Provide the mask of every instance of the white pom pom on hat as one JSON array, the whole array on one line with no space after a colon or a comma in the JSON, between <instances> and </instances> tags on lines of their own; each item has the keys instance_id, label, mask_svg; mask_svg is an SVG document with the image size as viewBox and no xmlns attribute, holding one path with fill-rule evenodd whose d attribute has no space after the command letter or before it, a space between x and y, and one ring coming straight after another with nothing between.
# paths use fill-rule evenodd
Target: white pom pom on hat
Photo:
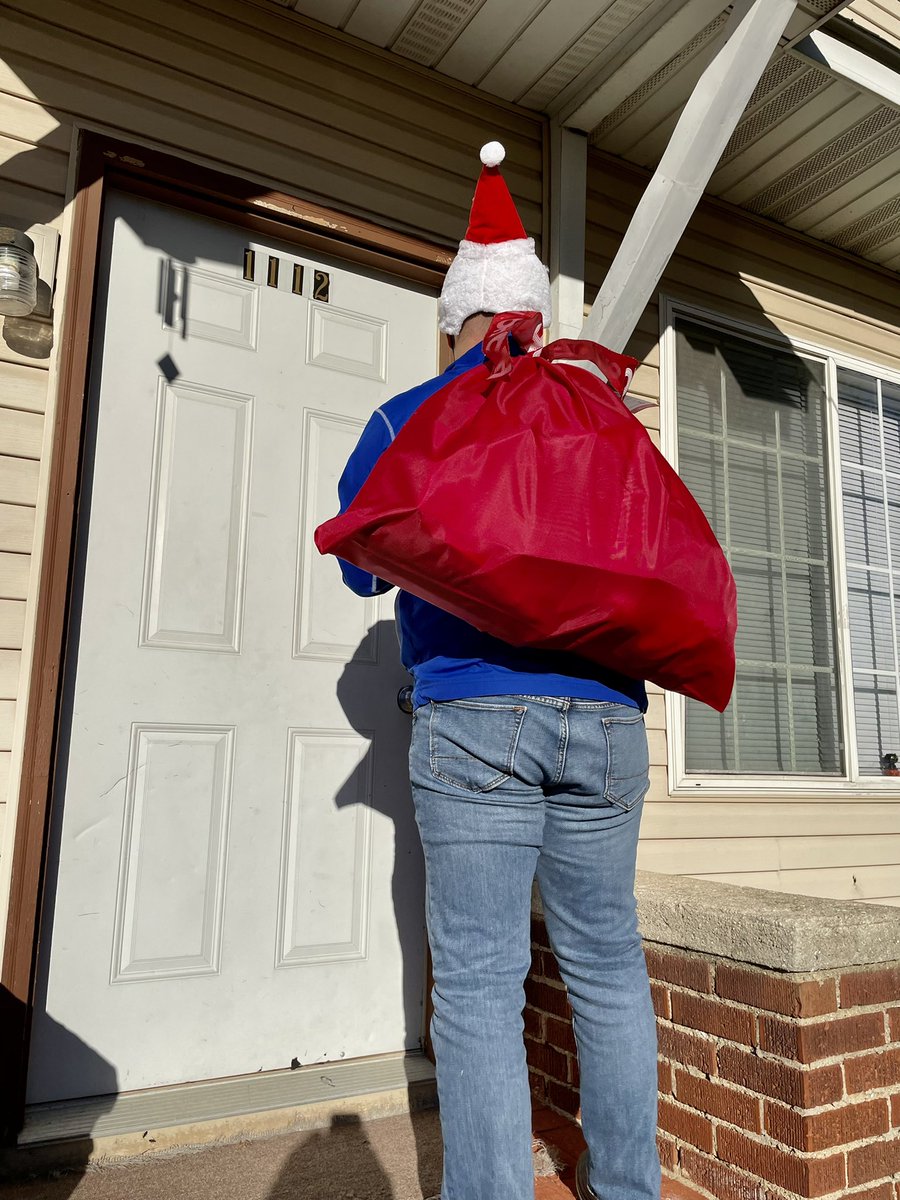
<instances>
[{"instance_id":1,"label":"white pom pom on hat","mask_svg":"<svg viewBox=\"0 0 900 1200\"><path fill-rule=\"evenodd\" d=\"M551 301L548 272L535 254L534 241L528 237L506 183L497 167L505 159L505 149L499 141L490 141L481 147L480 156L483 167L476 186L465 237L444 281L439 304L440 327L445 333L457 334L466 318L477 312L538 311L542 313L545 325L550 323Z\"/></svg>"},{"instance_id":2,"label":"white pom pom on hat","mask_svg":"<svg viewBox=\"0 0 900 1200\"><path fill-rule=\"evenodd\" d=\"M505 158L506 153L505 148L499 141L491 141L482 146L480 153L480 159L483 164L488 167L497 167Z\"/></svg>"}]
</instances>

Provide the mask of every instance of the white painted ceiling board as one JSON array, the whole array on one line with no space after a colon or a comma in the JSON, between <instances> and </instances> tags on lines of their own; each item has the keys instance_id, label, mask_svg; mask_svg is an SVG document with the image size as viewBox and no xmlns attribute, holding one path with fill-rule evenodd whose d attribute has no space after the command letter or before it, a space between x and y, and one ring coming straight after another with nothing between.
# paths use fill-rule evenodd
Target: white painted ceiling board
<instances>
[{"instance_id":1,"label":"white painted ceiling board","mask_svg":"<svg viewBox=\"0 0 900 1200\"><path fill-rule=\"evenodd\" d=\"M470 20L453 44L436 64L438 71L462 82L473 84L483 78L516 41L520 33L550 0L489 0Z\"/></svg>"},{"instance_id":2,"label":"white painted ceiling board","mask_svg":"<svg viewBox=\"0 0 900 1200\"><path fill-rule=\"evenodd\" d=\"M627 58L581 80L577 80L557 98L560 117L565 123L590 131L594 130L601 120L662 69L713 21L724 24L724 6L721 0L687 0L673 10L671 5L661 11L661 15L666 16L661 25L628 49Z\"/></svg>"},{"instance_id":3,"label":"white painted ceiling board","mask_svg":"<svg viewBox=\"0 0 900 1200\"><path fill-rule=\"evenodd\" d=\"M895 160L900 147L900 113L880 109L844 131L821 150L803 161L768 188L752 198L747 205L751 209L782 223L794 223L795 218L823 195L840 187L849 179L866 171L886 158Z\"/></svg>"},{"instance_id":4,"label":"white painted ceiling board","mask_svg":"<svg viewBox=\"0 0 900 1200\"><path fill-rule=\"evenodd\" d=\"M841 84L833 82L829 87L816 95L716 170L710 182L709 192L730 200L733 195L749 196L758 190L763 177L767 184L794 164L800 154L805 154L826 142L835 130L842 128L845 122L844 110L858 98ZM860 104L859 113L867 110Z\"/></svg>"},{"instance_id":5,"label":"white painted ceiling board","mask_svg":"<svg viewBox=\"0 0 900 1200\"><path fill-rule=\"evenodd\" d=\"M345 32L375 45L388 47L419 4L419 0L359 0L355 8L345 21L343 28Z\"/></svg>"},{"instance_id":6,"label":"white painted ceiling board","mask_svg":"<svg viewBox=\"0 0 900 1200\"><path fill-rule=\"evenodd\" d=\"M420 0L391 44L392 51L400 56L427 66L434 66L464 29L468 22L484 4L486 0Z\"/></svg>"},{"instance_id":7,"label":"white painted ceiling board","mask_svg":"<svg viewBox=\"0 0 900 1200\"><path fill-rule=\"evenodd\" d=\"M892 253L892 248L900 235L900 217L894 215L892 219L875 227L867 235L860 237L857 232L860 226L855 224L849 228L841 238L834 240L834 244L860 256L880 259Z\"/></svg>"},{"instance_id":8,"label":"white painted ceiling board","mask_svg":"<svg viewBox=\"0 0 900 1200\"><path fill-rule=\"evenodd\" d=\"M615 51L635 30L645 28L648 16L658 5L648 5L646 0L614 0L580 37L532 86L519 100L527 107L543 110L550 106L565 88L585 73L610 60Z\"/></svg>"},{"instance_id":9,"label":"white painted ceiling board","mask_svg":"<svg viewBox=\"0 0 900 1200\"><path fill-rule=\"evenodd\" d=\"M610 113L600 128L606 128L602 141L592 139L593 143L612 153L619 154L640 165L655 165L664 150L679 115L702 73L716 53L718 38L711 37L702 41L696 38L692 52L682 52L653 75L617 109Z\"/></svg>"},{"instance_id":10,"label":"white painted ceiling board","mask_svg":"<svg viewBox=\"0 0 900 1200\"><path fill-rule=\"evenodd\" d=\"M849 127L870 115L877 106L870 98L851 94L844 104L835 107L830 119L822 119L806 128L801 146L791 138L791 130L785 135L776 135L782 141L782 148L767 147L767 156L754 155L751 160L753 167L740 182L720 188L714 175L711 185L722 199L738 205L744 205L764 188L769 187L799 163L826 147ZM835 84L835 88L842 89L843 85Z\"/></svg>"},{"instance_id":11,"label":"white painted ceiling board","mask_svg":"<svg viewBox=\"0 0 900 1200\"><path fill-rule=\"evenodd\" d=\"M728 144L720 162L724 164L741 155L799 112L816 109L816 103L834 84L834 77L825 71L803 66L790 56L784 55L772 64L774 69L784 68L775 85L760 94L758 101L749 106Z\"/></svg>"},{"instance_id":12,"label":"white painted ceiling board","mask_svg":"<svg viewBox=\"0 0 900 1200\"><path fill-rule=\"evenodd\" d=\"M287 0L287 5L302 14L334 28L339 28L358 0ZM274 0L279 4L281 0Z\"/></svg>"},{"instance_id":13,"label":"white painted ceiling board","mask_svg":"<svg viewBox=\"0 0 900 1200\"><path fill-rule=\"evenodd\" d=\"M515 100L526 93L534 83L596 20L601 6L607 8L610 0L550 0L504 55L479 83L484 90L508 100Z\"/></svg>"},{"instance_id":14,"label":"white painted ceiling board","mask_svg":"<svg viewBox=\"0 0 900 1200\"><path fill-rule=\"evenodd\" d=\"M892 155L882 158L854 176L842 185L828 189L822 196L786 219L788 225L805 231L829 215L843 208L860 191L867 192L881 185L892 181L896 190L898 179L898 166L900 162L900 149ZM900 146L900 126L896 143Z\"/></svg>"},{"instance_id":15,"label":"white painted ceiling board","mask_svg":"<svg viewBox=\"0 0 900 1200\"><path fill-rule=\"evenodd\" d=\"M872 213L872 223L868 226L865 221L855 222L842 232L841 236L833 240L835 245L864 257L871 257L878 253L889 253L891 247L900 235L900 209L895 204L893 207L885 206L883 210ZM890 213L884 218L881 213Z\"/></svg>"},{"instance_id":16,"label":"white painted ceiling board","mask_svg":"<svg viewBox=\"0 0 900 1200\"><path fill-rule=\"evenodd\" d=\"M868 236L870 232L896 217L900 217L900 194L896 179L888 179L868 192L855 196L852 202L808 228L809 235L826 240L834 239L836 243L848 247Z\"/></svg>"}]
</instances>

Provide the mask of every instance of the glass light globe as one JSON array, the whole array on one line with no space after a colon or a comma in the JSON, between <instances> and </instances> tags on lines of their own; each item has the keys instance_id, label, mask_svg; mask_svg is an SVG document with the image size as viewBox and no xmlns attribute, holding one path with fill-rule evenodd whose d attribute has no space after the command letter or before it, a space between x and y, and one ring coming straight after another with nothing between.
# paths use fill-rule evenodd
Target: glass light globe
<instances>
[{"instance_id":1,"label":"glass light globe","mask_svg":"<svg viewBox=\"0 0 900 1200\"><path fill-rule=\"evenodd\" d=\"M34 244L27 235L11 228L0 227L0 315L27 316L35 309L37 296L37 266L34 254Z\"/></svg>"}]
</instances>

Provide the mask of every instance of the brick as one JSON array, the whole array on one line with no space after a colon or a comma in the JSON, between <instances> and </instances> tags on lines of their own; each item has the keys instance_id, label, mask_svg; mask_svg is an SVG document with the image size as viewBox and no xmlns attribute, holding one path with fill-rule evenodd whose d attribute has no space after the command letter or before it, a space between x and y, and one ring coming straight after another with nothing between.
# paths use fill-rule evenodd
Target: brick
<instances>
[{"instance_id":1,"label":"brick","mask_svg":"<svg viewBox=\"0 0 900 1200\"><path fill-rule=\"evenodd\" d=\"M562 981L558 966L557 960L551 951L545 950L539 952L539 969L540 976L553 982L561 983Z\"/></svg>"},{"instance_id":2,"label":"brick","mask_svg":"<svg viewBox=\"0 0 900 1200\"><path fill-rule=\"evenodd\" d=\"M837 1008L837 993L834 979L812 980L797 980L781 975L719 963L716 971L715 992L721 997L745 1004L751 1007L795 1017L812 1017L834 1012Z\"/></svg>"},{"instance_id":3,"label":"brick","mask_svg":"<svg viewBox=\"0 0 900 1200\"><path fill-rule=\"evenodd\" d=\"M551 1078L564 1083L571 1082L570 1077L569 1056L548 1045L526 1040L527 1060L530 1066Z\"/></svg>"},{"instance_id":4,"label":"brick","mask_svg":"<svg viewBox=\"0 0 900 1200\"><path fill-rule=\"evenodd\" d=\"M651 981L650 987L653 1006L656 1016L666 1020L671 1019L671 1001L670 994L667 988L658 982Z\"/></svg>"},{"instance_id":5,"label":"brick","mask_svg":"<svg viewBox=\"0 0 900 1200\"><path fill-rule=\"evenodd\" d=\"M671 997L673 1023L692 1029L709 1033L721 1038L749 1045L753 1044L755 1032L755 1016L747 1010L722 1003L715 999L682 992L673 992Z\"/></svg>"},{"instance_id":6,"label":"brick","mask_svg":"<svg viewBox=\"0 0 900 1200\"><path fill-rule=\"evenodd\" d=\"M528 1074L530 1090L536 1102L542 1105L546 1103L548 1081L546 1077L536 1072L533 1068L529 1067Z\"/></svg>"},{"instance_id":7,"label":"brick","mask_svg":"<svg viewBox=\"0 0 900 1200\"><path fill-rule=\"evenodd\" d=\"M686 1066L692 1066L708 1074L716 1074L716 1055L714 1043L702 1037L668 1025L659 1024L657 1030L660 1055Z\"/></svg>"},{"instance_id":8,"label":"brick","mask_svg":"<svg viewBox=\"0 0 900 1200\"><path fill-rule=\"evenodd\" d=\"M535 1041L541 1042L545 1040L545 1022L547 1019L543 1014L532 1008L526 1007L523 1012L524 1028L525 1035Z\"/></svg>"},{"instance_id":9,"label":"brick","mask_svg":"<svg viewBox=\"0 0 900 1200\"><path fill-rule=\"evenodd\" d=\"M679 1069L675 1073L675 1095L679 1101L701 1112L754 1132L761 1132L762 1128L759 1099L723 1083L701 1078Z\"/></svg>"},{"instance_id":10,"label":"brick","mask_svg":"<svg viewBox=\"0 0 900 1200\"><path fill-rule=\"evenodd\" d=\"M718 1048L718 1075L751 1091L794 1105L811 1108L841 1100L843 1093L843 1083L840 1065L834 1064L810 1070L784 1062L762 1058L738 1047L726 1045Z\"/></svg>"},{"instance_id":11,"label":"brick","mask_svg":"<svg viewBox=\"0 0 900 1200\"><path fill-rule=\"evenodd\" d=\"M708 1158L687 1147L681 1147L680 1162L682 1172L693 1182L720 1200L759 1200L763 1194L759 1181L715 1159Z\"/></svg>"},{"instance_id":12,"label":"brick","mask_svg":"<svg viewBox=\"0 0 900 1200\"><path fill-rule=\"evenodd\" d=\"M707 993L712 991L713 979L712 966L708 961L684 954L673 953L645 946L645 954L649 976L653 979L696 991Z\"/></svg>"},{"instance_id":13,"label":"brick","mask_svg":"<svg viewBox=\"0 0 900 1200\"><path fill-rule=\"evenodd\" d=\"M672 1064L659 1058L658 1065L658 1089L660 1093L667 1094L671 1094L673 1090L673 1069Z\"/></svg>"},{"instance_id":14,"label":"brick","mask_svg":"<svg viewBox=\"0 0 900 1200\"><path fill-rule=\"evenodd\" d=\"M800 1024L776 1017L764 1016L759 1021L759 1044L762 1049L782 1057L805 1063L874 1048L885 1044L884 1018L881 1013L868 1013L805 1024Z\"/></svg>"},{"instance_id":15,"label":"brick","mask_svg":"<svg viewBox=\"0 0 900 1200\"><path fill-rule=\"evenodd\" d=\"M875 1100L828 1109L814 1114L806 1114L770 1101L765 1102L765 1129L774 1139L785 1145L804 1152L816 1152L882 1135L890 1129L889 1106L885 1097Z\"/></svg>"},{"instance_id":16,"label":"brick","mask_svg":"<svg viewBox=\"0 0 900 1200\"><path fill-rule=\"evenodd\" d=\"M580 1107L580 1099L578 1091L566 1085L549 1079L546 1090L546 1103L567 1115L574 1117L578 1114Z\"/></svg>"},{"instance_id":17,"label":"brick","mask_svg":"<svg viewBox=\"0 0 900 1200\"><path fill-rule=\"evenodd\" d=\"M897 1008L889 1010L889 1025L890 1037L892 1041L900 1041L900 1008Z\"/></svg>"},{"instance_id":18,"label":"brick","mask_svg":"<svg viewBox=\"0 0 900 1200\"><path fill-rule=\"evenodd\" d=\"M846 1200L894 1200L894 1195L893 1184L888 1181L866 1188L860 1191L855 1191L846 1197Z\"/></svg>"},{"instance_id":19,"label":"brick","mask_svg":"<svg viewBox=\"0 0 900 1200\"><path fill-rule=\"evenodd\" d=\"M889 968L854 972L840 976L840 1008L858 1007L900 1002L900 965Z\"/></svg>"},{"instance_id":20,"label":"brick","mask_svg":"<svg viewBox=\"0 0 900 1200\"><path fill-rule=\"evenodd\" d=\"M531 921L531 942L539 946L549 948L550 944L544 920L540 917L536 916L532 916Z\"/></svg>"},{"instance_id":21,"label":"brick","mask_svg":"<svg viewBox=\"0 0 900 1200\"><path fill-rule=\"evenodd\" d=\"M562 988L554 986L548 983L530 977L525 980L525 994L527 1004L537 1009L565 1019L570 1019L571 1013L566 991Z\"/></svg>"},{"instance_id":22,"label":"brick","mask_svg":"<svg viewBox=\"0 0 900 1200\"><path fill-rule=\"evenodd\" d=\"M900 1172L900 1137L895 1135L888 1139L872 1143L847 1151L848 1183L850 1187L891 1176Z\"/></svg>"},{"instance_id":23,"label":"brick","mask_svg":"<svg viewBox=\"0 0 900 1200\"><path fill-rule=\"evenodd\" d=\"M816 1197L843 1190L845 1182L845 1166L843 1153L805 1159L770 1144L755 1140L744 1133L725 1126L719 1126L717 1132L717 1150L719 1158L803 1197Z\"/></svg>"},{"instance_id":24,"label":"brick","mask_svg":"<svg viewBox=\"0 0 900 1200\"><path fill-rule=\"evenodd\" d=\"M672 1135L678 1139L711 1154L713 1147L713 1123L706 1117L686 1107L679 1105L668 1099L662 1097L659 1102L659 1126L661 1130Z\"/></svg>"},{"instance_id":25,"label":"brick","mask_svg":"<svg viewBox=\"0 0 900 1200\"><path fill-rule=\"evenodd\" d=\"M878 1053L856 1056L845 1061L844 1072L848 1094L853 1094L900 1084L900 1048L886 1050Z\"/></svg>"},{"instance_id":26,"label":"brick","mask_svg":"<svg viewBox=\"0 0 900 1200\"><path fill-rule=\"evenodd\" d=\"M666 1170L675 1171L677 1164L677 1152L676 1143L672 1140L661 1135L657 1139L657 1144L661 1167Z\"/></svg>"},{"instance_id":27,"label":"brick","mask_svg":"<svg viewBox=\"0 0 900 1200\"><path fill-rule=\"evenodd\" d=\"M546 1040L548 1044L566 1053L575 1055L577 1051L575 1036L571 1021L563 1020L549 1016L546 1019Z\"/></svg>"},{"instance_id":28,"label":"brick","mask_svg":"<svg viewBox=\"0 0 900 1200\"><path fill-rule=\"evenodd\" d=\"M900 1127L900 1094L896 1093L890 1097L891 1109L891 1115L892 1125L895 1127Z\"/></svg>"}]
</instances>

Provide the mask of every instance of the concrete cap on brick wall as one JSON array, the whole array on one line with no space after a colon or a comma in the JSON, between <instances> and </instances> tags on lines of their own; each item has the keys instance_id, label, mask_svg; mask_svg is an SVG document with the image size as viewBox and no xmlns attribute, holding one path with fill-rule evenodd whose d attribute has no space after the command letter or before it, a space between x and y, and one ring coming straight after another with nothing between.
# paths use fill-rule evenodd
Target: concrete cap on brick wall
<instances>
[{"instance_id":1,"label":"concrete cap on brick wall","mask_svg":"<svg viewBox=\"0 0 900 1200\"><path fill-rule=\"evenodd\" d=\"M654 872L639 872L636 886L641 932L646 940L725 957L776 970L802 972L864 965L900 959L900 908L776 892Z\"/></svg>"},{"instance_id":2,"label":"concrete cap on brick wall","mask_svg":"<svg viewBox=\"0 0 900 1200\"><path fill-rule=\"evenodd\" d=\"M638 872L636 884L640 929L645 940L782 971L807 972L900 960L900 908L783 893L654 872ZM540 897L535 889L534 908L540 912Z\"/></svg>"}]
</instances>

